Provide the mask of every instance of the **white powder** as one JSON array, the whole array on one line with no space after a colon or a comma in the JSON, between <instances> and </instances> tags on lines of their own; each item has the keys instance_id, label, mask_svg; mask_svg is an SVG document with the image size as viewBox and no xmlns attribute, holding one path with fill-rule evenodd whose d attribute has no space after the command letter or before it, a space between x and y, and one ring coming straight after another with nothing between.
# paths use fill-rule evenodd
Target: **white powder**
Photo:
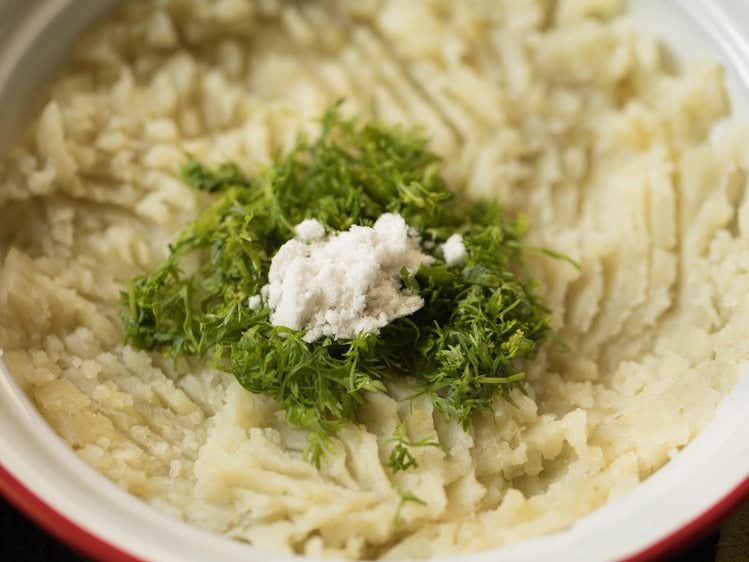
<instances>
[{"instance_id":1,"label":"white powder","mask_svg":"<svg viewBox=\"0 0 749 562\"><path fill-rule=\"evenodd\" d=\"M260 295L254 295L249 297L248 302L248 307L253 311L259 311L262 306L262 299Z\"/></svg>"},{"instance_id":2,"label":"white powder","mask_svg":"<svg viewBox=\"0 0 749 562\"><path fill-rule=\"evenodd\" d=\"M443 257L448 266L458 265L464 262L467 256L467 252L463 243L463 237L459 234L452 234L442 246Z\"/></svg>"},{"instance_id":3,"label":"white powder","mask_svg":"<svg viewBox=\"0 0 749 562\"><path fill-rule=\"evenodd\" d=\"M352 338L363 332L374 333L394 319L411 314L423 306L423 299L402 289L400 272L403 267L414 273L420 265L431 263L433 258L420 252L420 239L409 234L409 227L400 215L387 213L379 217L373 227L353 226L347 231L329 235L325 238L308 241L293 239L284 244L273 258L269 273L269 283L262 290L272 311L270 322L296 330L305 329L304 341L311 342L326 335L335 338ZM311 220L297 225L297 235L316 231Z\"/></svg>"},{"instance_id":4,"label":"white powder","mask_svg":"<svg viewBox=\"0 0 749 562\"><path fill-rule=\"evenodd\" d=\"M295 230L296 238L304 242L308 242L321 239L325 236L325 228L320 222L314 219L306 219L295 226Z\"/></svg>"}]
</instances>

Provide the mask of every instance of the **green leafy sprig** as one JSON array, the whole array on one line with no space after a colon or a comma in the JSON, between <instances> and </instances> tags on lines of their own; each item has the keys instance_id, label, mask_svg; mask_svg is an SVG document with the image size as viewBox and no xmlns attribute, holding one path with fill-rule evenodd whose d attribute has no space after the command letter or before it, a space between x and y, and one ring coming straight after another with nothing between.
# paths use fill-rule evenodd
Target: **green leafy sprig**
<instances>
[{"instance_id":1,"label":"green leafy sprig","mask_svg":"<svg viewBox=\"0 0 749 562\"><path fill-rule=\"evenodd\" d=\"M396 527L400 527L402 520L402 511L407 503L414 503L419 505L426 506L427 502L422 499L411 492L401 490L396 488L399 497L399 501L393 517L393 522Z\"/></svg>"},{"instance_id":2,"label":"green leafy sprig","mask_svg":"<svg viewBox=\"0 0 749 562\"><path fill-rule=\"evenodd\" d=\"M423 438L417 441L409 440L406 434L406 428L404 423L400 423L396 428L393 437L387 441L395 443L388 460L385 466L391 469L394 474L398 472L418 467L418 463L410 449L414 448L433 447L442 448L436 438Z\"/></svg>"},{"instance_id":3,"label":"green leafy sprig","mask_svg":"<svg viewBox=\"0 0 749 562\"><path fill-rule=\"evenodd\" d=\"M274 397L292 424L310 431L308 457L318 464L330 435L355 418L367 392L386 391L385 381L408 375L416 381L418 394L429 394L437 410L468 425L474 412L489 409L497 395L509 400L512 388L522 388L523 360L532 357L549 331L548 312L523 274L522 259L526 220L506 216L498 204L486 201L473 202L450 191L442 178L440 158L428 150L426 139L415 131L370 121L341 118L335 105L323 117L319 139L300 138L289 154L276 154L271 165L249 178L233 163L210 168L189 157L181 173L193 188L216 195L214 200L172 243L168 258L152 271L134 278L122 298L126 342L136 347L175 356L210 357L213 366L233 374L247 390ZM424 298L425 306L410 316L395 320L376 333L363 333L351 339L324 338L308 344L302 340L303 332L271 324L268 306L254 311L247 302L266 284L271 260L281 245L294 236L294 224L313 217L331 231L344 231L354 224L371 225L384 212L398 213L420 233L435 261L412 274L402 271L403 286ZM453 233L462 234L468 257L461 265L447 266L438 247Z\"/></svg>"}]
</instances>

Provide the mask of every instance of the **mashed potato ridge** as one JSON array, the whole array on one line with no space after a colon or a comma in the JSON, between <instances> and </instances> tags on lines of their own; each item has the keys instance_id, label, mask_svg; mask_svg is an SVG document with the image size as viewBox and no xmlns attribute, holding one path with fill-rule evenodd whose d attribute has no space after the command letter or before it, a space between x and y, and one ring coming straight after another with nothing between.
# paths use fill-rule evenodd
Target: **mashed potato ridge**
<instances>
[{"instance_id":1,"label":"mashed potato ridge","mask_svg":"<svg viewBox=\"0 0 749 562\"><path fill-rule=\"evenodd\" d=\"M720 67L708 62L673 73L658 44L632 27L619 0L326 1L298 3L279 0L150 0L126 3L80 39L32 126L0 167L0 341L5 361L49 423L82 459L154 507L209 530L278 551L352 558L419 558L488 548L559 530L629 490L667 462L705 426L738 377L738 364L749 357L749 204L747 197L749 129L737 124L714 127L730 111ZM315 130L315 117L340 96L348 113L375 105L382 119L422 126L445 161L447 181L473 195L496 198L530 219L529 243L565 252L581 267L533 253L529 265L553 314L553 324L570 351L551 341L528 367L528 396L516 394L517 408L499 400L492 412L479 415L468 431L433 411L428 398L404 403L405 387L371 395L358 423L341 431L319 471L303 459L305 432L289 426L271 399L246 392L229 376L195 361L172 361L124 346L117 313L120 292L131 277L163 259L169 240L207 201L180 181L178 169L186 151L207 162L235 161L249 174L279 146L289 146L299 129ZM414 449L419 467L394 474L383 465L393 445L390 439L401 422L412 440L436 437L443 446Z\"/></svg>"}]
</instances>

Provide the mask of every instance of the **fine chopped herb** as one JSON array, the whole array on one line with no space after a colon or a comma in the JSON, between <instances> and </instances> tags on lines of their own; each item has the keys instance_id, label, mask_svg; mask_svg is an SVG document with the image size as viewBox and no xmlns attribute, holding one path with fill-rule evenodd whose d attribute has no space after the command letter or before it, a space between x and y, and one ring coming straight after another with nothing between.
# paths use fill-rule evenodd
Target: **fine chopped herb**
<instances>
[{"instance_id":1,"label":"fine chopped herb","mask_svg":"<svg viewBox=\"0 0 749 562\"><path fill-rule=\"evenodd\" d=\"M211 168L189 157L182 169L183 178L196 189L215 194L215 199L170 245L168 258L152 271L134 278L122 298L126 342L136 347L173 356L210 357L212 365L233 374L244 388L276 399L291 424L309 430L308 458L318 464L329 436L354 418L368 391L387 391L386 382L407 375L414 378L417 393L430 396L437 410L468 425L474 412L489 409L496 396L509 400L512 388L522 389L522 360L532 357L549 331L548 313L523 273L523 236L527 227L524 217L509 218L496 202L471 200L450 191L441 176L441 160L427 148L427 140L415 131L372 121L342 118L335 106L324 114L319 139L300 138L288 154L276 154L271 164L249 178L233 163ZM402 270L403 286L424 298L424 306L412 315L394 320L376 333L362 333L351 339L322 338L311 343L303 342L304 331L272 325L268 306L248 306L249 299L258 295L266 282L271 261L279 247L294 236L294 226L305 219L316 219L330 231L344 231L354 224L370 226L385 212L400 214L423 238L425 250L436 259L412 274ZM439 245L458 232L468 253L462 265L447 265L440 254Z\"/></svg>"},{"instance_id":2,"label":"fine chopped herb","mask_svg":"<svg viewBox=\"0 0 749 562\"><path fill-rule=\"evenodd\" d=\"M407 491L403 491L396 488L396 491L399 496L399 502L394 515L393 522L396 527L400 526L401 522L401 515L406 503L415 503L424 506L428 505L425 501L411 492Z\"/></svg>"},{"instance_id":3,"label":"fine chopped herb","mask_svg":"<svg viewBox=\"0 0 749 562\"><path fill-rule=\"evenodd\" d=\"M387 441L396 443L391 451L388 461L385 466L391 469L393 473L418 467L418 462L411 452L410 448L433 447L442 448L437 439L424 438L417 441L409 440L406 435L406 425L402 423L397 426L393 436Z\"/></svg>"}]
</instances>

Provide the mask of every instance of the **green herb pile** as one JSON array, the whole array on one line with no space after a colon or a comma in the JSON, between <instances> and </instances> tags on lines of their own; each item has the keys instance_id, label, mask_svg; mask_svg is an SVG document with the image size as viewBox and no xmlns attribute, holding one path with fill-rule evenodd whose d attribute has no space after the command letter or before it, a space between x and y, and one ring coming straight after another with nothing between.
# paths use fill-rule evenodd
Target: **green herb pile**
<instances>
[{"instance_id":1,"label":"green herb pile","mask_svg":"<svg viewBox=\"0 0 749 562\"><path fill-rule=\"evenodd\" d=\"M216 198L171 244L169 257L153 271L133 279L122 299L126 342L136 347L174 356L210 357L213 366L233 374L245 389L274 397L292 424L310 430L308 457L318 464L328 436L355 418L367 391L387 391L386 382L408 375L414 384L414 395L429 394L437 410L468 425L474 412L488 409L497 395L506 398L523 380L522 360L532 356L549 330L547 312L521 270L525 220L508 218L497 204L485 201L472 202L449 191L441 176L441 160L427 148L427 141L416 132L371 121L342 119L335 106L323 116L320 137L313 141L302 137L287 155L277 154L272 164L253 177L246 177L234 163L210 168L190 158L181 170L186 181L197 190L216 194ZM403 285L424 298L425 306L410 316L393 321L376 334L361 334L353 339L321 339L309 344L301 340L304 332L270 324L268 307L253 312L247 302L265 286L271 260L281 245L294 236L294 224L313 217L331 231L344 231L354 224L371 225L384 212L400 213L409 225L417 229L436 261L412 274L402 271ZM453 233L462 233L468 257L460 266L447 266L438 247Z\"/></svg>"}]
</instances>

